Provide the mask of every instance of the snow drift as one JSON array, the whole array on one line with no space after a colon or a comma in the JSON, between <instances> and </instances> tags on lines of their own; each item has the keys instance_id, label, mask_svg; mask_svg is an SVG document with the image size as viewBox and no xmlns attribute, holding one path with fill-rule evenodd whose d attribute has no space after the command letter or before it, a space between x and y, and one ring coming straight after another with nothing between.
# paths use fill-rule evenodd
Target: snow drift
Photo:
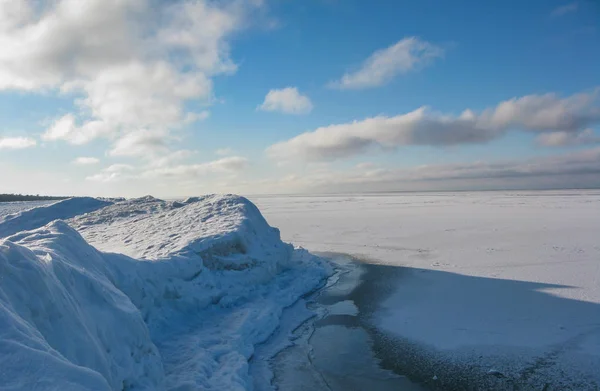
<instances>
[{"instance_id":1,"label":"snow drift","mask_svg":"<svg viewBox=\"0 0 600 391\"><path fill-rule=\"evenodd\" d=\"M248 364L256 345L265 341L277 329L282 312L305 294L316 288L330 272L329 266L320 259L281 241L278 230L269 226L255 206L245 198L234 196L205 196L178 202L163 201L150 197L114 203L91 199L73 199L14 215L0 222L0 236L11 235L0 240L0 383L9 389L159 390L164 389L248 389L252 387ZM72 219L48 222L57 216ZM37 223L44 226L32 230Z\"/></svg>"},{"instance_id":2,"label":"snow drift","mask_svg":"<svg viewBox=\"0 0 600 391\"><path fill-rule=\"evenodd\" d=\"M1 362L0 383L11 389L107 389L126 389L159 384L162 374L160 357L139 312L127 297L111 283L111 275L102 254L86 243L80 235L60 220L45 227L0 242L0 273L2 280L0 287L0 326Z\"/></svg>"},{"instance_id":3,"label":"snow drift","mask_svg":"<svg viewBox=\"0 0 600 391\"><path fill-rule=\"evenodd\" d=\"M79 198L73 198L65 200L46 206L31 209L0 217L0 238L8 236L21 231L34 229L42 226L56 219L66 219L101 208L110 204L110 202L88 197L81 197Z\"/></svg>"}]
</instances>

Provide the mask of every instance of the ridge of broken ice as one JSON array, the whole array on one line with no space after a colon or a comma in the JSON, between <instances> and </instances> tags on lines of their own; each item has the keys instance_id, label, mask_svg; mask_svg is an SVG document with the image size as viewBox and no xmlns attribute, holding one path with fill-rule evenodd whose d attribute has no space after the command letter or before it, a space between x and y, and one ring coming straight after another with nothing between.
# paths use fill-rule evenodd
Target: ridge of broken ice
<instances>
[{"instance_id":1,"label":"ridge of broken ice","mask_svg":"<svg viewBox=\"0 0 600 391\"><path fill-rule=\"evenodd\" d=\"M179 202L159 200L151 197L115 202L76 198L13 215L0 221L0 233L11 235L0 240L0 367L0 382L14 389L32 389L34 385L62 389L146 389L249 389L252 385L247 365L256 345L265 341L277 328L282 311L319 285L330 272L328 264L303 250L282 242L278 230L269 226L256 207L244 197L212 195Z\"/></svg>"}]
</instances>

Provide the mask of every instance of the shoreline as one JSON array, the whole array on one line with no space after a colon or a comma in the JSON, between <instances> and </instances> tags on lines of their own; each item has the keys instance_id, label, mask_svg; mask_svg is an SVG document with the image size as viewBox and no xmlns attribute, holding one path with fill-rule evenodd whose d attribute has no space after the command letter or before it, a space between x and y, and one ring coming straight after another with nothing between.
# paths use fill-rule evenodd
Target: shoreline
<instances>
[{"instance_id":1,"label":"shoreline","mask_svg":"<svg viewBox=\"0 0 600 391\"><path fill-rule=\"evenodd\" d=\"M423 387L413 382L405 376L383 368L373 349L374 344L370 332L363 327L358 307L352 302L351 296L361 284L364 267L346 254L317 254L317 255L330 261L335 268L335 272L322 288L306 299L306 309L315 315L307 319L293 330L285 331L285 325L281 331L292 338L293 343L278 351L269 361L273 375L272 388L289 391L311 390L324 391L361 391L365 390L384 391L426 391Z\"/></svg>"},{"instance_id":2,"label":"shoreline","mask_svg":"<svg viewBox=\"0 0 600 391\"><path fill-rule=\"evenodd\" d=\"M368 330L373 342L373 350L376 357L380 359L381 367L407 377L412 380L431 390L472 390L484 388L489 389L513 389L511 382L504 379L489 375L485 369L473 367L469 368L463 367L444 358L442 354L432 351L421 344L382 331L373 324L372 319L376 311L384 300L394 292L394 284L399 282L407 271L403 267L383 268L380 264L371 263L364 257L350 255L354 262L358 262L365 271L358 286L349 296L359 309L359 320L362 327Z\"/></svg>"},{"instance_id":3,"label":"shoreline","mask_svg":"<svg viewBox=\"0 0 600 391\"><path fill-rule=\"evenodd\" d=\"M357 287L347 296L358 308L358 321L361 327L368 331L372 342L372 349L382 368L406 377L430 390L540 390L544 391L559 390L599 390L598 385L565 373L559 379L545 371L555 364L553 354L538 356L527 351L523 351L518 360L513 360L511 355L496 357L494 361L500 367L513 367L514 371L499 372L490 365L490 357L479 356L479 360L469 353L456 359L451 352L440 351L419 342L383 331L376 326L373 317L382 304L394 291L394 285L401 282L409 269L402 267L392 267L374 263L366 257L331 253L328 256L348 256L365 270Z\"/></svg>"},{"instance_id":4,"label":"shoreline","mask_svg":"<svg viewBox=\"0 0 600 391\"><path fill-rule=\"evenodd\" d=\"M315 254L330 261L336 267L336 272L320 290L306 298L308 309L316 313L314 317L308 319L292 332L294 344L280 351L270 359L276 384L282 390L360 390L367 389L376 391L399 390L511 390L515 391L534 390L548 391L557 390L600 390L597 384L575 376L576 372L563 372L555 357L535 351L507 347L505 354L482 353L476 349L459 351L437 349L424 343L379 329L375 316L380 316L383 302L396 292L396 288L404 279L413 277L411 268L378 264L368 257L332 252L320 252Z\"/></svg>"},{"instance_id":5,"label":"shoreline","mask_svg":"<svg viewBox=\"0 0 600 391\"><path fill-rule=\"evenodd\" d=\"M274 198L256 200L267 218L284 233L283 239L312 252L351 254L369 270L354 296L370 331L383 366L427 383L431 388L472 389L481 384L492 384L484 389L582 390L600 390L600 293L598 282L598 261L600 254L597 238L600 200L597 193L582 193L575 198L535 192L522 197L503 192L498 194L456 194L449 197L413 195L374 197L343 195L300 199Z\"/></svg>"}]
</instances>

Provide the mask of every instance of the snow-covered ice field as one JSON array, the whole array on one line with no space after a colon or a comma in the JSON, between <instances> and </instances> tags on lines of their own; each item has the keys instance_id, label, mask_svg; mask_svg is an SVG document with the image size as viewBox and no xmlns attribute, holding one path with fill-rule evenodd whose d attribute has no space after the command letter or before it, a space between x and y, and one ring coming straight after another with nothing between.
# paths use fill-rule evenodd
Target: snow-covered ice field
<instances>
[{"instance_id":1,"label":"snow-covered ice field","mask_svg":"<svg viewBox=\"0 0 600 391\"><path fill-rule=\"evenodd\" d=\"M372 320L379 329L406 344L421 351L420 363L440 384L455 371L466 371L473 376L481 373L503 379L507 388L511 382L549 389L598 389L600 382L600 191L545 191L541 192L408 193L403 194L310 196L273 196L252 198L271 224L280 228L283 239L313 251L326 251L351 254L393 272L397 269L402 271L393 286L393 292L380 306Z\"/></svg>"}]
</instances>

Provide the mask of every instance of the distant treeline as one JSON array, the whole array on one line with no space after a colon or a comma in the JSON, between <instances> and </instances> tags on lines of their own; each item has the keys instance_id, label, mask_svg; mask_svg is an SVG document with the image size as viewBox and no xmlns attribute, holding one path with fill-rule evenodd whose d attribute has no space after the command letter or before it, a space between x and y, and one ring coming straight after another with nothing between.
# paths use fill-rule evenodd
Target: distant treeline
<instances>
[{"instance_id":1,"label":"distant treeline","mask_svg":"<svg viewBox=\"0 0 600 391\"><path fill-rule=\"evenodd\" d=\"M52 200L60 200L65 199L70 197L60 196L46 196L34 195L12 194L0 194L0 202L28 201Z\"/></svg>"}]
</instances>

